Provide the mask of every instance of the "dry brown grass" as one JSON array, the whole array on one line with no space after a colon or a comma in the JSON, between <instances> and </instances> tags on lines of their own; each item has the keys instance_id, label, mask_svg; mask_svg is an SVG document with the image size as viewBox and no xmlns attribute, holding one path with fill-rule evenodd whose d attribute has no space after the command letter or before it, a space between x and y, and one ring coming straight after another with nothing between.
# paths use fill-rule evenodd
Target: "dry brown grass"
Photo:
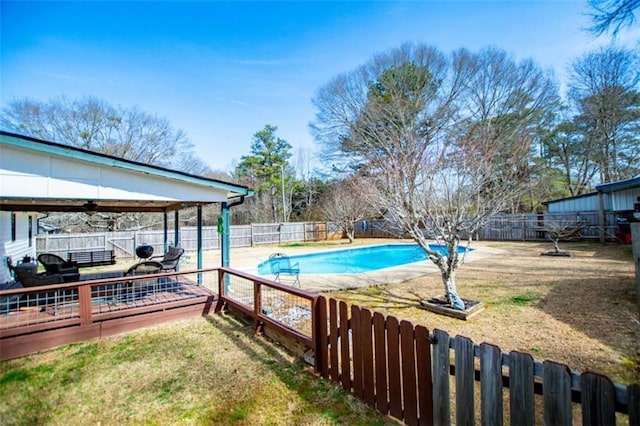
<instances>
[{"instance_id":1,"label":"dry brown grass","mask_svg":"<svg viewBox=\"0 0 640 426\"><path fill-rule=\"evenodd\" d=\"M457 320L432 313L418 308L418 299L443 295L443 289L439 274L430 274L403 283L331 293L331 296L426 326L445 330L451 335L464 335L478 343L487 342L499 345L504 352L515 350L531 353L538 360L547 359L567 364L570 368L580 371L590 370L606 374L616 382L627 383L640 381L640 327L636 305L634 268L630 246L583 243L562 244L561 249L572 251L573 257L547 257L540 254L553 248L550 243L477 242L473 245L480 249L487 247L499 250L500 254L462 265L457 275L458 289L463 298L481 300L487 308L476 317L468 321Z\"/></svg>"}]
</instances>

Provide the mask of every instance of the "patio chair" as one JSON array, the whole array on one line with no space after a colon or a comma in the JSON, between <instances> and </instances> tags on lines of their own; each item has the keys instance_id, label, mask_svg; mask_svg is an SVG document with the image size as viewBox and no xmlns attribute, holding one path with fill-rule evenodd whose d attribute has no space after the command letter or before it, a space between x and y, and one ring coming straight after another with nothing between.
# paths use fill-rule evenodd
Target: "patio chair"
<instances>
[{"instance_id":1,"label":"patio chair","mask_svg":"<svg viewBox=\"0 0 640 426\"><path fill-rule=\"evenodd\" d=\"M23 287L37 287L43 285L59 284L64 281L61 274L57 274L50 275L46 273L33 274L29 272L22 269L17 269L13 268L13 273L17 281L21 282Z\"/></svg>"},{"instance_id":2,"label":"patio chair","mask_svg":"<svg viewBox=\"0 0 640 426\"><path fill-rule=\"evenodd\" d=\"M158 261L162 264L162 271L177 271L177 267L181 256L183 255L185 250L183 248L175 247L169 247L166 253L162 256L154 256L149 258L149 260L158 259L163 259Z\"/></svg>"},{"instance_id":3,"label":"patio chair","mask_svg":"<svg viewBox=\"0 0 640 426\"><path fill-rule=\"evenodd\" d=\"M43 253L38 255L38 260L44 267L47 273L51 275L56 274L79 274L79 271L77 263L73 261L68 261L57 255L49 253Z\"/></svg>"},{"instance_id":4,"label":"patio chair","mask_svg":"<svg viewBox=\"0 0 640 426\"><path fill-rule=\"evenodd\" d=\"M129 268L124 274L124 276L128 276L145 275L149 274L158 273L162 271L162 265L160 262L147 260L149 261L139 262Z\"/></svg>"},{"instance_id":5,"label":"patio chair","mask_svg":"<svg viewBox=\"0 0 640 426\"><path fill-rule=\"evenodd\" d=\"M17 281L21 283L23 287L31 287L48 285L62 283L64 278L59 274L39 273L35 274L25 269L17 268L13 266L10 259L7 259L7 265Z\"/></svg>"},{"instance_id":6,"label":"patio chair","mask_svg":"<svg viewBox=\"0 0 640 426\"><path fill-rule=\"evenodd\" d=\"M124 295L124 300L126 302L134 301L139 296L144 296L149 287L153 287L154 294L158 282L158 278L151 278L149 279L138 279L130 281L126 281L118 285L116 289L116 301L121 301L123 298L120 296ZM124 274L125 277L132 276L150 275L162 272L162 263L155 261L144 261L135 264L128 269Z\"/></svg>"},{"instance_id":7,"label":"patio chair","mask_svg":"<svg viewBox=\"0 0 640 426\"><path fill-rule=\"evenodd\" d=\"M286 276L286 281L292 285L300 287L299 276L300 270L298 262L292 264L289 257L287 255L280 253L275 253L269 256L269 263L272 275L275 275L274 281L283 283L282 278Z\"/></svg>"}]
</instances>

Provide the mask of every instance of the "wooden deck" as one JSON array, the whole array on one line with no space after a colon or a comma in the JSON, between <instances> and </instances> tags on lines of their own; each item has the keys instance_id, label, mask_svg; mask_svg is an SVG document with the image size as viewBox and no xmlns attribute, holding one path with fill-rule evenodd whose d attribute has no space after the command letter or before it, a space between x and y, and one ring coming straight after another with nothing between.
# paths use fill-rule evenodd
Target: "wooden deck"
<instances>
[{"instance_id":1,"label":"wooden deck","mask_svg":"<svg viewBox=\"0 0 640 426\"><path fill-rule=\"evenodd\" d=\"M82 341L97 337L105 337L172 320L207 314L218 297L210 289L198 284L206 272L186 274L171 273L132 277L111 277L43 287L23 288L0 291L0 359L10 359L69 343Z\"/></svg>"}]
</instances>

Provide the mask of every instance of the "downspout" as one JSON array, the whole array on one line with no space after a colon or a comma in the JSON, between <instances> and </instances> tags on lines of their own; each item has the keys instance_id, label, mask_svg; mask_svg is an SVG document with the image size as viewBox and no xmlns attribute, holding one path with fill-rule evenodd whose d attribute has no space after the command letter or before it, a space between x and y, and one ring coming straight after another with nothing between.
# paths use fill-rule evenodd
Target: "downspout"
<instances>
[{"instance_id":1,"label":"downspout","mask_svg":"<svg viewBox=\"0 0 640 426\"><path fill-rule=\"evenodd\" d=\"M175 210L174 215L174 246L177 247L181 247L180 241L179 238L179 210Z\"/></svg>"},{"instance_id":2,"label":"downspout","mask_svg":"<svg viewBox=\"0 0 640 426\"><path fill-rule=\"evenodd\" d=\"M37 235L40 228L40 221L49 217L49 213L47 213L43 215L45 216L41 216L36 219L36 233Z\"/></svg>"},{"instance_id":3,"label":"downspout","mask_svg":"<svg viewBox=\"0 0 640 426\"><path fill-rule=\"evenodd\" d=\"M40 221L49 217L49 213L47 213L43 215L45 216L38 217L36 220L36 233L35 231L36 238L36 242L33 253L34 257L38 256L37 249L37 235L39 234L40 226ZM48 242L48 237L45 237L45 245L44 250L47 251L48 247L47 248ZM47 235L47 233L44 234Z\"/></svg>"},{"instance_id":4,"label":"downspout","mask_svg":"<svg viewBox=\"0 0 640 426\"><path fill-rule=\"evenodd\" d=\"M168 240L168 214L166 208L163 213L163 226L164 224L163 233L163 237L164 249L163 253L166 253L168 250L168 245L169 247Z\"/></svg>"}]
</instances>

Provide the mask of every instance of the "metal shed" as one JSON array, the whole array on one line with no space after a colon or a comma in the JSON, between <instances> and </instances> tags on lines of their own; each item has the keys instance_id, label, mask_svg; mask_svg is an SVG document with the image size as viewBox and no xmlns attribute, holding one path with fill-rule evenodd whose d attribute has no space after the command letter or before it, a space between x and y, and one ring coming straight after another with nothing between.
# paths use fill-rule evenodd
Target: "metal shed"
<instances>
[{"instance_id":1,"label":"metal shed","mask_svg":"<svg viewBox=\"0 0 640 426\"><path fill-rule=\"evenodd\" d=\"M631 234L629 227L629 223L635 220L633 216L634 210L640 202L640 176L619 181L601 184L596 186L596 192L544 202L550 213L577 213L598 212L600 227L600 240L604 242L607 235L606 228L613 228L617 239L630 243Z\"/></svg>"}]
</instances>

